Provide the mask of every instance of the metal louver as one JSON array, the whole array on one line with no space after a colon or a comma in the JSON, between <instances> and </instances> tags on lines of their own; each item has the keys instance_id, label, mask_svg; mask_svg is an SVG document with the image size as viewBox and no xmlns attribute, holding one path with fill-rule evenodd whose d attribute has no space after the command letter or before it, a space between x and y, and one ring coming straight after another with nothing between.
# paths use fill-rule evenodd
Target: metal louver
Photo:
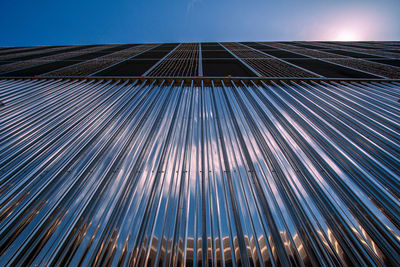
<instances>
[{"instance_id":1,"label":"metal louver","mask_svg":"<svg viewBox=\"0 0 400 267\"><path fill-rule=\"evenodd\" d=\"M193 83L180 80L144 79L128 80L94 79L0 79L0 177L0 265L118 265L156 266L209 264L214 265L364 265L400 265L400 131L400 82L390 81L274 80L237 80Z\"/></svg>"}]
</instances>

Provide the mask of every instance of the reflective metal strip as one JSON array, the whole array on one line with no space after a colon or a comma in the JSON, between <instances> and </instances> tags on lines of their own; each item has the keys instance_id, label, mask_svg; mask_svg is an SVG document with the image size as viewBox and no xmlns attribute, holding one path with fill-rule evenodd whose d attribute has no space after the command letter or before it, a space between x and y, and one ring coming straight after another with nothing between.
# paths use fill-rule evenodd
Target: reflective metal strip
<instances>
[{"instance_id":1,"label":"reflective metal strip","mask_svg":"<svg viewBox=\"0 0 400 267\"><path fill-rule=\"evenodd\" d=\"M1 79L0 85L0 174L0 265L118 265L155 266L212 264L219 265L400 265L400 83L387 81L378 82L283 80L239 80L199 85L171 79L159 82L155 80L49 79Z\"/></svg>"}]
</instances>

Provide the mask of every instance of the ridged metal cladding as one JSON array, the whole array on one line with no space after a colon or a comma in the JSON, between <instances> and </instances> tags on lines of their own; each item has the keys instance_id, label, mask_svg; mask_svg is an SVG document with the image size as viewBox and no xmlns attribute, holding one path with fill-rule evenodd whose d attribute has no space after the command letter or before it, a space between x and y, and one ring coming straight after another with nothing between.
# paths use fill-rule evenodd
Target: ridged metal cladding
<instances>
[{"instance_id":1,"label":"ridged metal cladding","mask_svg":"<svg viewBox=\"0 0 400 267\"><path fill-rule=\"evenodd\" d=\"M245 83L239 81L208 85L184 85L180 82L44 79L2 79L0 83L0 237L0 265L134 265L139 266L206 265L357 265L372 266L377 265L400 266L400 158L399 111L400 84L396 82L288 81Z\"/></svg>"}]
</instances>

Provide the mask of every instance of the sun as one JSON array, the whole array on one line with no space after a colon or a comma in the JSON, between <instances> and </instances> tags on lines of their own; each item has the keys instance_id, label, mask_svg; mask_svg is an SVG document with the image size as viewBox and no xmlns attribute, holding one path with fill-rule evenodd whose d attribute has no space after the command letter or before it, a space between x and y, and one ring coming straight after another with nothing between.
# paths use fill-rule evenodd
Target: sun
<instances>
[{"instance_id":1,"label":"sun","mask_svg":"<svg viewBox=\"0 0 400 267\"><path fill-rule=\"evenodd\" d=\"M360 41L360 36L358 32L354 30L349 29L345 29L340 31L339 31L336 36L335 41Z\"/></svg>"}]
</instances>

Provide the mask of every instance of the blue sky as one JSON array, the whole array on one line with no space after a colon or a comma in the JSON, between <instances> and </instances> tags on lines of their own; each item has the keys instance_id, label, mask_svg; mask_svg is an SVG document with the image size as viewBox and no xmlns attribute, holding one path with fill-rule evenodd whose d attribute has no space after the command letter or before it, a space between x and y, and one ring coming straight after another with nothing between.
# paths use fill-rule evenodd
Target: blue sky
<instances>
[{"instance_id":1,"label":"blue sky","mask_svg":"<svg viewBox=\"0 0 400 267\"><path fill-rule=\"evenodd\" d=\"M103 0L91 1L77 0L61 1L53 0L21 1L0 0L0 45L5 46L53 45L84 44L133 43L164 42L236 41L252 41L269 40L273 41L294 40L400 40L400 0L291 0L272 1L266 0L121 0L107 1Z\"/></svg>"}]
</instances>

